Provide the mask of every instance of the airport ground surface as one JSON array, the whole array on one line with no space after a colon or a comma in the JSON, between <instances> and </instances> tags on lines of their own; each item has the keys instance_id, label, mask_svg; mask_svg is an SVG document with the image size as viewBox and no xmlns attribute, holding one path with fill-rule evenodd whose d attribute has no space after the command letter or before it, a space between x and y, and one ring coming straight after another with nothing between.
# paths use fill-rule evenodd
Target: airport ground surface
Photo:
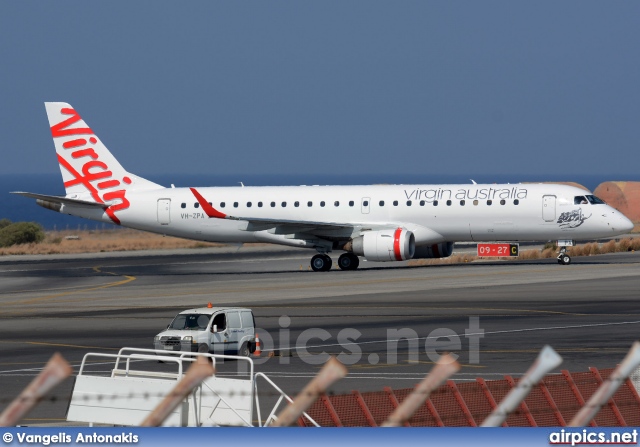
<instances>
[{"instance_id":1,"label":"airport ground surface","mask_svg":"<svg viewBox=\"0 0 640 447\"><path fill-rule=\"evenodd\" d=\"M439 351L450 350L458 355L463 367L455 380L472 380L479 375L492 380L506 374L519 375L525 372L543 345L550 344L566 359L561 368L574 371L615 366L640 334L640 252L575 258L570 266L560 266L553 260L472 263L463 265L410 267L400 264L362 263L362 269L352 272L334 270L324 273L308 271L309 252L259 247L239 250L228 248L123 255L119 254L8 258L0 260L0 410L24 387L57 350L77 369L86 352L116 353L123 346L150 348L154 335L164 328L178 311L208 303L252 307L263 343L269 341L268 333L279 347L282 315L290 316L290 345L308 328L320 328L332 334L328 340L309 339L309 355L263 359L255 367L293 395L321 368L313 363L321 352L350 354L346 361L354 361L353 352L362 349L360 359L349 367L349 376L332 388L336 392L412 387L433 367L425 346L435 329L446 329L460 335L459 344L443 342ZM67 380L25 420L25 424L63 423L73 380ZM419 339L419 357L408 351L408 342L400 342L396 362L387 349L387 330L415 331ZM471 338L464 338L472 317L478 317L484 336L480 338L477 363L470 354ZM346 327L358 330L357 345L338 346L337 334ZM219 368L223 374L233 374L238 365L228 362ZM108 372L108 365L92 365L94 370ZM149 368L163 367L153 362Z\"/></svg>"}]
</instances>

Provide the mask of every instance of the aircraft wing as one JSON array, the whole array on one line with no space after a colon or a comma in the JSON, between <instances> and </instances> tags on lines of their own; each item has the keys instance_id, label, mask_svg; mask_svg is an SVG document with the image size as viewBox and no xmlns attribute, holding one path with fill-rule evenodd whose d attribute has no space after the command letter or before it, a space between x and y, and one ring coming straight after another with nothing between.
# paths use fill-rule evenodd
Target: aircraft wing
<instances>
[{"instance_id":1,"label":"aircraft wing","mask_svg":"<svg viewBox=\"0 0 640 447\"><path fill-rule=\"evenodd\" d=\"M190 188L205 213L211 218L234 220L247 223L241 229L247 231L253 231L272 230L271 232L275 234L307 233L319 236L349 237L362 231L397 228L398 223L364 223L350 222L346 223L340 222L315 221L293 220L261 218L246 216L233 216L222 213L209 204L199 192L194 188Z\"/></svg>"},{"instance_id":2,"label":"aircraft wing","mask_svg":"<svg viewBox=\"0 0 640 447\"><path fill-rule=\"evenodd\" d=\"M336 236L342 235L349 237L361 232L376 229L396 228L399 225L391 223L362 223L352 222L348 223L332 222L270 219L250 217L245 217L227 216L226 219L242 222L246 222L245 226L240 228L246 231L251 231L272 230L271 232L276 234L306 233L315 235Z\"/></svg>"},{"instance_id":3,"label":"aircraft wing","mask_svg":"<svg viewBox=\"0 0 640 447\"><path fill-rule=\"evenodd\" d=\"M101 203L77 199L73 199L65 197L57 196L53 196L19 191L17 192L11 192L11 194L16 194L35 199L53 203L56 204L63 204L73 206L85 207L94 208L100 208L105 209L109 207L112 203L111 202Z\"/></svg>"}]
</instances>

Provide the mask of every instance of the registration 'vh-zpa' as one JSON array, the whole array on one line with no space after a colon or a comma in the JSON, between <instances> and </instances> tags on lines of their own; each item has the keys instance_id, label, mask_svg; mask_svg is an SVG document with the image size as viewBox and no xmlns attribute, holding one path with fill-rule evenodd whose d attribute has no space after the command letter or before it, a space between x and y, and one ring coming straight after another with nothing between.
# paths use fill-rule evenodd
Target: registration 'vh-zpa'
<instances>
[{"instance_id":1,"label":"registration 'vh-zpa'","mask_svg":"<svg viewBox=\"0 0 640 447\"><path fill-rule=\"evenodd\" d=\"M126 171L76 111L67 103L46 103L46 109L66 192L65 197L23 192L17 193L37 200L38 205L66 214L151 232L203 241L244 243L264 242L312 249L319 252L310 259L313 271L327 271L333 265L328 253L339 250L338 266L344 270L355 270L359 264L359 257L379 262L451 256L455 242L532 241L595 239L620 235L632 230L633 224L625 216L586 190L561 184L419 185L250 187L206 187L166 188Z\"/></svg>"}]
</instances>

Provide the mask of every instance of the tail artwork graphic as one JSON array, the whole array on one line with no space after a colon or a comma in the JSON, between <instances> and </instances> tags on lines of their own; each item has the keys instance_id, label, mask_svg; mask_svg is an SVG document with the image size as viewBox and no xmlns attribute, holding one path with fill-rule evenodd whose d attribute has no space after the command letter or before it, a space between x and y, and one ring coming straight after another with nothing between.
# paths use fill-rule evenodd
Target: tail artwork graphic
<instances>
[{"instance_id":1,"label":"tail artwork graphic","mask_svg":"<svg viewBox=\"0 0 640 447\"><path fill-rule=\"evenodd\" d=\"M161 189L161 186L129 173L120 164L75 110L67 103L52 102L45 104L51 132L54 142L66 192L66 200L104 204L105 212L114 223L121 224L116 212L129 208L130 204L127 198L127 190Z\"/></svg>"}]
</instances>

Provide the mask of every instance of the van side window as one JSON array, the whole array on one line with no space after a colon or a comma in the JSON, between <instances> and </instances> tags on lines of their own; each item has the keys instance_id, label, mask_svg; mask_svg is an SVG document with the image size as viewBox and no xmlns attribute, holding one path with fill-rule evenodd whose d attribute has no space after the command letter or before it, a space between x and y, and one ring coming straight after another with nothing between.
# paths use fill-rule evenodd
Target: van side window
<instances>
[{"instance_id":1,"label":"van side window","mask_svg":"<svg viewBox=\"0 0 640 447\"><path fill-rule=\"evenodd\" d=\"M212 325L213 329L213 325L217 325L217 328L218 332L224 331L226 328L226 322L225 313L218 313L220 314L216 314L213 320Z\"/></svg>"},{"instance_id":2,"label":"van side window","mask_svg":"<svg viewBox=\"0 0 640 447\"><path fill-rule=\"evenodd\" d=\"M241 312L242 327L245 328L252 328L254 327L254 323L252 313L247 311L245 311Z\"/></svg>"},{"instance_id":3,"label":"van side window","mask_svg":"<svg viewBox=\"0 0 640 447\"><path fill-rule=\"evenodd\" d=\"M237 329L241 328L240 319L238 312L230 312L227 314L229 326L230 329Z\"/></svg>"}]
</instances>

